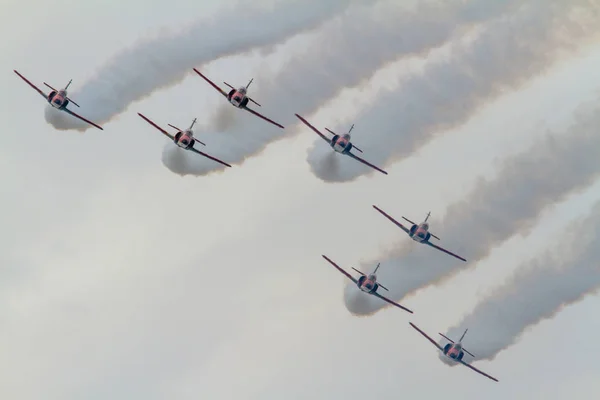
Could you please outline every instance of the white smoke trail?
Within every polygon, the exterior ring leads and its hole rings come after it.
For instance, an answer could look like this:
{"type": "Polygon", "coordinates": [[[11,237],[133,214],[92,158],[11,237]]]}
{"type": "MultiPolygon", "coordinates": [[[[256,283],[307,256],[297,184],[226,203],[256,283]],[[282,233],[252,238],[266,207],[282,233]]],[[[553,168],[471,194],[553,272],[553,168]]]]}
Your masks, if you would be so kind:
{"type": "MultiPolygon", "coordinates": [[[[457,250],[464,246],[464,233],[468,232],[468,252],[462,254],[469,262],[465,263],[432,249],[414,249],[414,246],[426,246],[414,243],[400,229],[398,234],[402,241],[398,249],[361,265],[366,268],[379,261],[386,266],[386,270],[395,272],[386,276],[386,285],[390,290],[391,298],[399,300],[421,288],[443,281],[487,256],[492,249],[516,233],[525,233],[533,227],[544,210],[578,190],[583,190],[600,177],[600,159],[597,152],[600,147],[600,136],[597,128],[600,123],[600,110],[596,104],[592,107],[585,106],[577,115],[576,122],[565,132],[559,135],[550,135],[534,144],[528,151],[505,160],[497,177],[490,181],[481,180],[466,199],[450,206],[443,221],[431,221],[432,232],[444,239],[444,247],[457,250]]],[[[346,307],[354,314],[367,315],[383,308],[381,302],[372,300],[369,296],[360,296],[353,286],[346,286],[345,291],[346,307]]],[[[400,211],[381,207],[394,217],[400,218],[400,211]]],[[[372,211],[382,219],[382,223],[391,223],[375,210],[372,211]]]]}
{"type": "MultiPolygon", "coordinates": [[[[455,0],[419,2],[415,10],[408,10],[396,1],[381,1],[375,6],[359,6],[347,9],[344,14],[329,22],[320,31],[320,42],[292,58],[276,76],[258,77],[253,84],[257,94],[249,93],[264,106],[259,110],[288,128],[284,132],[249,114],[224,104],[210,125],[215,131],[206,131],[201,133],[220,156],[229,162],[237,163],[262,151],[269,143],[294,133],[289,125],[298,123],[294,113],[309,115],[318,109],[323,103],[339,94],[343,88],[357,86],[366,81],[382,66],[404,56],[422,54],[445,43],[450,37],[465,29],[503,14],[522,4],[524,0],[489,0],[471,1],[455,0]],[[216,135],[216,130],[225,131],[216,135]]],[[[181,156],[189,159],[186,169],[181,169],[171,161],[171,153],[175,157],[175,149],[167,143],[167,147],[163,153],[163,163],[174,172],[181,174],[203,175],[222,168],[218,165],[189,153],[181,156]]],[[[204,85],[207,92],[214,90],[199,79],[198,85],[204,85]]],[[[218,82],[226,77],[213,76],[218,82]]]]}
{"type": "MultiPolygon", "coordinates": [[[[353,119],[362,125],[369,127],[369,139],[360,142],[360,146],[370,161],[380,166],[385,166],[409,156],[414,151],[432,139],[436,133],[461,125],[488,101],[500,95],[508,89],[516,89],[533,77],[544,72],[567,51],[578,48],[584,40],[598,34],[600,3],[592,0],[537,0],[524,5],[517,14],[500,18],[489,25],[485,31],[465,49],[458,45],[455,54],[447,61],[426,66],[424,73],[407,82],[399,89],[381,95],[377,102],[353,119]]],[[[307,157],[313,173],[324,181],[333,182],[350,181],[373,171],[347,157],[338,157],[338,168],[331,171],[323,161],[324,155],[331,150],[320,141],[316,140],[307,157]]],[[[332,127],[342,131],[344,127],[332,127]]]]}
{"type": "Polygon", "coordinates": [[[472,334],[466,341],[466,348],[473,353],[477,359],[493,359],[498,353],[514,344],[527,329],[544,320],[552,318],[565,307],[582,299],[588,294],[600,288],[600,203],[597,203],[590,215],[573,224],[553,250],[518,268],[512,277],[478,304],[473,311],[460,322],[448,330],[448,337],[459,335],[467,327],[472,334]]]}
{"type": "MultiPolygon", "coordinates": [[[[237,4],[233,10],[225,9],[215,16],[201,20],[182,30],[165,35],[163,30],[156,36],[147,38],[120,52],[99,69],[95,76],[73,91],[72,96],[86,111],[86,117],[99,124],[105,123],[126,110],[130,104],[152,94],[155,90],[174,85],[183,80],[188,73],[193,73],[192,68],[225,56],[242,53],[261,46],[272,46],[300,32],[314,28],[351,4],[370,4],[376,0],[282,0],[270,8],[257,7],[254,1],[237,4]]],[[[48,106],[45,112],[46,120],[57,129],[74,129],[83,131],[91,127],[48,106]]]]}

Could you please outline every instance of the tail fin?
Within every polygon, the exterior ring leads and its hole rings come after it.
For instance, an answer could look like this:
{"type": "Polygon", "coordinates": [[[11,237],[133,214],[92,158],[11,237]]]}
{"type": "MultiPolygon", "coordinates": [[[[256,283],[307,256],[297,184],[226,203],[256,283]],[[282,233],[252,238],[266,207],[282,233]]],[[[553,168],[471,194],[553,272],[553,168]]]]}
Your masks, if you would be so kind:
{"type": "Polygon", "coordinates": [[[253,81],[253,77],[249,82],[246,87],[246,89],[248,89],[250,85],[253,81]]]}
{"type": "Polygon", "coordinates": [[[198,118],[194,118],[194,119],[189,128],[190,131],[196,122],[198,120],[196,119],[198,118]]]}
{"type": "Polygon", "coordinates": [[[373,274],[376,274],[377,271],[380,266],[380,263],[378,263],[374,271],[373,270],[373,274]]]}
{"type": "Polygon", "coordinates": [[[72,82],[72,78],[65,87],[64,91],[65,89],[66,91],[72,82]]]}
{"type": "Polygon", "coordinates": [[[430,216],[431,212],[428,212],[427,216],[426,217],[424,222],[426,222],[430,216]]]}
{"type": "Polygon", "coordinates": [[[350,133],[354,128],[354,125],[353,123],[348,132],[349,135],[350,133]]]}
{"type": "Polygon", "coordinates": [[[466,334],[468,330],[467,328],[459,340],[459,342],[463,342],[462,341],[466,334]]]}

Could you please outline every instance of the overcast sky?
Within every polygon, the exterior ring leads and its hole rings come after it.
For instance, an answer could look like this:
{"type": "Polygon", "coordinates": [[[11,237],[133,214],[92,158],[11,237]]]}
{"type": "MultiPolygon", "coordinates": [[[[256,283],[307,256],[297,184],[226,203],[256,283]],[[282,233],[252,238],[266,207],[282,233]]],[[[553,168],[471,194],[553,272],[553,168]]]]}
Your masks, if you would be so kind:
{"type": "MultiPolygon", "coordinates": [[[[393,0],[286,1],[204,0],[138,1],[3,0],[0,32],[4,38],[0,85],[4,134],[0,136],[0,399],[598,399],[598,285],[589,285],[562,309],[561,279],[540,292],[555,294],[553,302],[527,296],[527,285],[518,283],[532,265],[545,268],[535,260],[554,260],[572,280],[579,272],[568,261],[575,258],[593,278],[599,261],[578,244],[598,247],[597,229],[573,230],[572,221],[600,225],[598,211],[591,211],[600,198],[600,160],[585,162],[585,178],[574,168],[578,152],[561,152],[569,143],[586,147],[591,136],[576,135],[582,124],[599,126],[600,40],[592,26],[600,19],[600,4],[591,0],[406,2],[404,9],[393,0]],[[362,176],[349,182],[322,181],[306,157],[317,144],[313,132],[297,124],[290,112],[300,112],[319,127],[356,124],[353,137],[367,159],[386,144],[377,130],[378,121],[361,117],[363,109],[374,109],[383,90],[402,93],[431,81],[440,87],[438,97],[414,99],[427,138],[401,160],[383,165],[389,176],[351,168],[362,176]],[[556,136],[543,162],[564,162],[572,178],[562,176],[560,192],[531,184],[525,216],[507,208],[504,199],[483,216],[475,238],[457,229],[449,213],[458,203],[487,193],[481,179],[506,179],[507,163],[556,136]],[[516,327],[516,336],[492,358],[474,362],[477,367],[501,380],[498,384],[462,367],[448,367],[437,356],[435,348],[409,326],[410,320],[437,339],[437,332],[462,331],[464,321],[474,322],[463,343],[469,349],[469,341],[479,348],[492,333],[481,328],[480,310],[500,326],[533,302],[545,310],[532,322],[516,327]],[[137,75],[146,84],[144,97],[103,121],[104,130],[58,130],[45,119],[46,102],[12,72],[14,68],[45,90],[42,82],[62,87],[73,78],[70,93],[83,116],[98,115],[104,101],[128,88],[120,79],[137,75]],[[175,146],[137,116],[139,111],[163,125],[187,126],[195,117],[208,146],[202,150],[229,161],[234,167],[202,176],[174,174],[163,158],[163,150],[175,146]],[[352,71],[339,67],[333,55],[320,64],[312,52],[335,53],[336,40],[319,36],[338,27],[329,20],[352,4],[349,14],[339,16],[339,29],[351,29],[357,10],[373,8],[371,27],[391,19],[391,9],[413,24],[405,47],[374,46],[378,39],[396,41],[389,29],[369,29],[367,18],[362,22],[370,37],[356,43],[355,59],[345,46],[339,66],[372,54],[381,62],[358,64],[352,71]],[[320,257],[323,253],[349,270],[382,260],[379,278],[414,314],[387,308],[363,317],[350,312],[345,278],[320,257]],[[168,68],[168,63],[190,62],[218,83],[244,84],[255,77],[249,93],[262,105],[260,111],[289,127],[283,132],[239,110],[223,110],[223,98],[194,73],[182,77],[168,68]],[[435,250],[415,243],[370,206],[419,221],[432,211],[432,231],[452,250],[479,256],[463,268],[452,270],[453,261],[435,250]],[[480,83],[491,64],[476,62],[470,45],[519,56],[523,67],[504,74],[496,61],[493,91],[469,91],[455,82],[445,83],[434,71],[460,62],[466,71],[464,85],[480,83]],[[448,268],[449,275],[436,275],[405,297],[391,286],[403,278],[398,271],[419,272],[388,257],[400,248],[407,260],[419,259],[415,268],[448,268]],[[268,27],[262,10],[255,36],[236,34],[236,18],[244,18],[248,5],[272,7],[285,18],[268,27]],[[110,89],[106,98],[77,92],[99,75],[110,89]],[[522,218],[502,234],[485,224],[496,218],[522,218]],[[485,307],[515,289],[524,301],[485,307]],[[293,71],[301,81],[285,74],[297,56],[312,61],[293,71]],[[180,35],[186,44],[178,51],[159,45],[180,35]],[[469,106],[457,121],[447,115],[460,101],[469,106]],[[144,57],[131,57],[122,64],[118,55],[145,47],[144,57]],[[212,128],[219,118],[232,118],[224,134],[212,128]],[[330,88],[303,100],[301,93],[315,91],[335,76],[330,88]],[[576,244],[548,258],[557,243],[576,244]],[[277,91],[268,76],[287,78],[277,91]],[[498,238],[482,247],[479,234],[498,238]],[[571,154],[571,159],[556,160],[554,154],[571,154]],[[572,238],[581,233],[587,241],[580,243],[572,238]],[[147,82],[156,76],[164,81],[154,85],[147,82]]],[[[386,129],[395,124],[397,135],[416,135],[403,131],[405,110],[386,129]]],[[[517,183],[503,182],[508,193],[517,183]]]]}

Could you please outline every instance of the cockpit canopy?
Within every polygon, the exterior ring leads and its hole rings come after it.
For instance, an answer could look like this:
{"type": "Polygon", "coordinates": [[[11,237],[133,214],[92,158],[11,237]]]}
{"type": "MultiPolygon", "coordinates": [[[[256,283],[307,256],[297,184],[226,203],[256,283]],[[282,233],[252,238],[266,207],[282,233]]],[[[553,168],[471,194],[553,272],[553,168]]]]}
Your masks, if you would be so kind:
{"type": "Polygon", "coordinates": [[[247,93],[247,89],[245,87],[241,87],[237,89],[238,92],[244,95],[247,93]]]}
{"type": "Polygon", "coordinates": [[[427,229],[429,228],[429,224],[426,222],[425,222],[421,224],[421,226],[423,229],[427,229]]]}

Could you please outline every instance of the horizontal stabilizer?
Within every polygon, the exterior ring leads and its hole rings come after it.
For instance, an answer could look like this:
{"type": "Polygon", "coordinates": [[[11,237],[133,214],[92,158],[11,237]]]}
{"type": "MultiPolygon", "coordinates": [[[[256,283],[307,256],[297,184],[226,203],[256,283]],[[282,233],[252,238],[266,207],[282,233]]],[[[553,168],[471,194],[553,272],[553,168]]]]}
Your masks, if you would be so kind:
{"type": "Polygon", "coordinates": [[[354,149],[362,153],[363,153],[363,151],[355,145],[353,144],[352,143],[353,149],[354,149]]]}
{"type": "Polygon", "coordinates": [[[417,225],[412,221],[403,216],[402,217],[403,219],[410,223],[414,225],[417,225]]]}
{"type": "Polygon", "coordinates": [[[325,128],[325,130],[326,130],[332,134],[334,135],[338,135],[337,134],[328,128],[325,128]]]}
{"type": "Polygon", "coordinates": [[[44,85],[53,90],[58,92],[58,90],[57,90],[45,82],[43,82],[44,85]]]}
{"type": "Polygon", "coordinates": [[[168,126],[169,126],[179,131],[179,132],[183,132],[183,130],[171,124],[168,124],[168,126]]]}
{"type": "Polygon", "coordinates": [[[71,103],[78,107],[80,107],[76,102],[71,99],[72,98],[67,97],[67,100],[71,103]]]}
{"type": "Polygon", "coordinates": [[[441,333],[438,334],[440,335],[452,343],[454,343],[454,341],[443,334],[441,333]]]}
{"type": "Polygon", "coordinates": [[[467,353],[471,356],[475,358],[475,356],[470,352],[463,347],[462,350],[467,353]]]}

